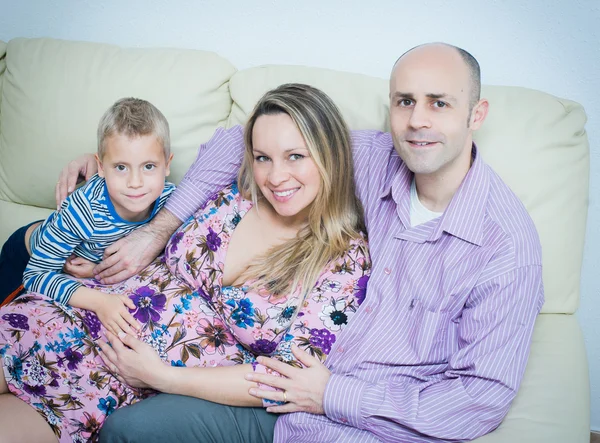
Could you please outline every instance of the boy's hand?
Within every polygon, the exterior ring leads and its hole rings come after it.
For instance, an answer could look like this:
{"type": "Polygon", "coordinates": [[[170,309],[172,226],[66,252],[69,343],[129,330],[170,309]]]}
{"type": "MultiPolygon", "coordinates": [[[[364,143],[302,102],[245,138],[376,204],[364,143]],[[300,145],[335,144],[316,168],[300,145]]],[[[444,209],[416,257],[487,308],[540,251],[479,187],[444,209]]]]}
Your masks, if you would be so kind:
{"type": "Polygon", "coordinates": [[[96,265],[96,263],[90,261],[78,256],[71,255],[66,261],[63,267],[64,272],[73,276],[77,278],[93,278],[94,276],[93,270],[96,265]]]}
{"type": "Polygon", "coordinates": [[[135,336],[136,332],[139,328],[139,322],[133,317],[129,311],[135,309],[135,305],[129,297],[121,294],[102,294],[102,299],[97,301],[94,311],[103,325],[110,331],[117,335],[121,332],[131,334],[135,336]]]}
{"type": "Polygon", "coordinates": [[[69,194],[73,192],[77,184],[83,180],[87,181],[91,177],[97,172],[97,164],[93,154],[85,154],[70,162],[60,173],[58,181],[56,185],[55,194],[55,198],[58,209],[69,194]]]}

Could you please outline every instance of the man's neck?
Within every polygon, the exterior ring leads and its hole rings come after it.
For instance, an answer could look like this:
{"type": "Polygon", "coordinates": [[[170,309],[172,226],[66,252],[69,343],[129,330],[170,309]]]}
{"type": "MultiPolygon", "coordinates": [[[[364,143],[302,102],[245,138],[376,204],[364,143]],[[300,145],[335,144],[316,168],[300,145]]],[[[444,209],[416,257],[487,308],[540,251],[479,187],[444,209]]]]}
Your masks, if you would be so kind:
{"type": "Polygon", "coordinates": [[[450,165],[446,168],[431,174],[415,174],[415,182],[419,201],[429,210],[435,212],[444,212],[457,191],[468,172],[472,162],[470,149],[468,155],[468,160],[456,159],[458,162],[462,163],[462,167],[456,164],[450,165]]]}

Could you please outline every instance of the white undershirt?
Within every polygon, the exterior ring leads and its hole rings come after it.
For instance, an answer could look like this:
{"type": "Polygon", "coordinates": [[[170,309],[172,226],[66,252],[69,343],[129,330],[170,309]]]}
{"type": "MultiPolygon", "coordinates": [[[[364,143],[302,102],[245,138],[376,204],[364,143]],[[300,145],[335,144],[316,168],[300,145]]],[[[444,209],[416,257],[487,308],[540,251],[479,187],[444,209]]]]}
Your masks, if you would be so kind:
{"type": "Polygon", "coordinates": [[[410,195],[410,217],[411,227],[413,227],[427,222],[441,216],[444,212],[435,212],[428,209],[420,202],[417,192],[416,187],[416,183],[414,177],[411,184],[410,195]]]}

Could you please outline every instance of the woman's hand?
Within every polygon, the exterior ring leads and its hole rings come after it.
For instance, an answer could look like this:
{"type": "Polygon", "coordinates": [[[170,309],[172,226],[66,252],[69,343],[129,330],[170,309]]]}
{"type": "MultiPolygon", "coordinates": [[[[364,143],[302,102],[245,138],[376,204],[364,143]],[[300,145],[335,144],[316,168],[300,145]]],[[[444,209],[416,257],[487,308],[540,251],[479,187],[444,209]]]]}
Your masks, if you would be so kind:
{"type": "Polygon", "coordinates": [[[73,192],[77,184],[85,179],[85,181],[89,180],[97,171],[98,167],[93,154],[84,154],[71,162],[61,170],[55,191],[55,197],[57,208],[60,208],[66,197],[73,192]]]}
{"type": "Polygon", "coordinates": [[[114,334],[124,333],[135,334],[134,331],[139,329],[139,323],[131,314],[128,310],[133,310],[136,306],[130,298],[121,294],[103,294],[99,294],[100,300],[95,301],[93,310],[105,328],[114,334]]]}
{"type": "Polygon", "coordinates": [[[159,357],[155,350],[149,345],[131,335],[122,333],[117,336],[107,331],[106,335],[110,343],[99,340],[97,342],[102,350],[101,356],[104,362],[120,381],[132,387],[139,388],[154,388],[162,384],[161,380],[165,380],[168,377],[171,367],[165,364],[159,357]]]}
{"type": "Polygon", "coordinates": [[[291,348],[293,355],[306,367],[301,369],[293,367],[276,359],[261,357],[257,359],[259,363],[279,373],[282,377],[271,375],[255,373],[248,373],[245,379],[280,389],[280,391],[265,390],[258,388],[249,389],[250,394],[256,397],[285,403],[280,406],[272,406],[266,409],[270,413],[285,413],[301,411],[324,415],[323,400],[325,389],[331,373],[318,359],[294,345],[291,348]]]}
{"type": "Polygon", "coordinates": [[[63,267],[64,272],[73,276],[77,278],[93,278],[94,276],[93,270],[96,265],[95,263],[81,257],[71,255],[66,261],[63,267]]]}

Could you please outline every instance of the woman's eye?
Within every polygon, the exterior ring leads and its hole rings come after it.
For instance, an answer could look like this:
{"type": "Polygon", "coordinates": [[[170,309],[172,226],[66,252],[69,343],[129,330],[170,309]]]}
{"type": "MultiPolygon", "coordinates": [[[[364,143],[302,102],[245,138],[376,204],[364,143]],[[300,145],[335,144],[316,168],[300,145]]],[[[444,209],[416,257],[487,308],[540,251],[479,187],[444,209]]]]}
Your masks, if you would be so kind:
{"type": "Polygon", "coordinates": [[[289,158],[293,161],[299,160],[305,158],[305,156],[301,154],[291,154],[289,158]]]}
{"type": "Polygon", "coordinates": [[[264,156],[260,155],[262,156],[257,156],[255,157],[255,161],[259,162],[263,162],[268,161],[269,158],[266,156],[264,156]]]}
{"type": "Polygon", "coordinates": [[[153,164],[146,164],[144,167],[144,168],[146,171],[150,171],[156,168],[157,167],[153,164]]]}

